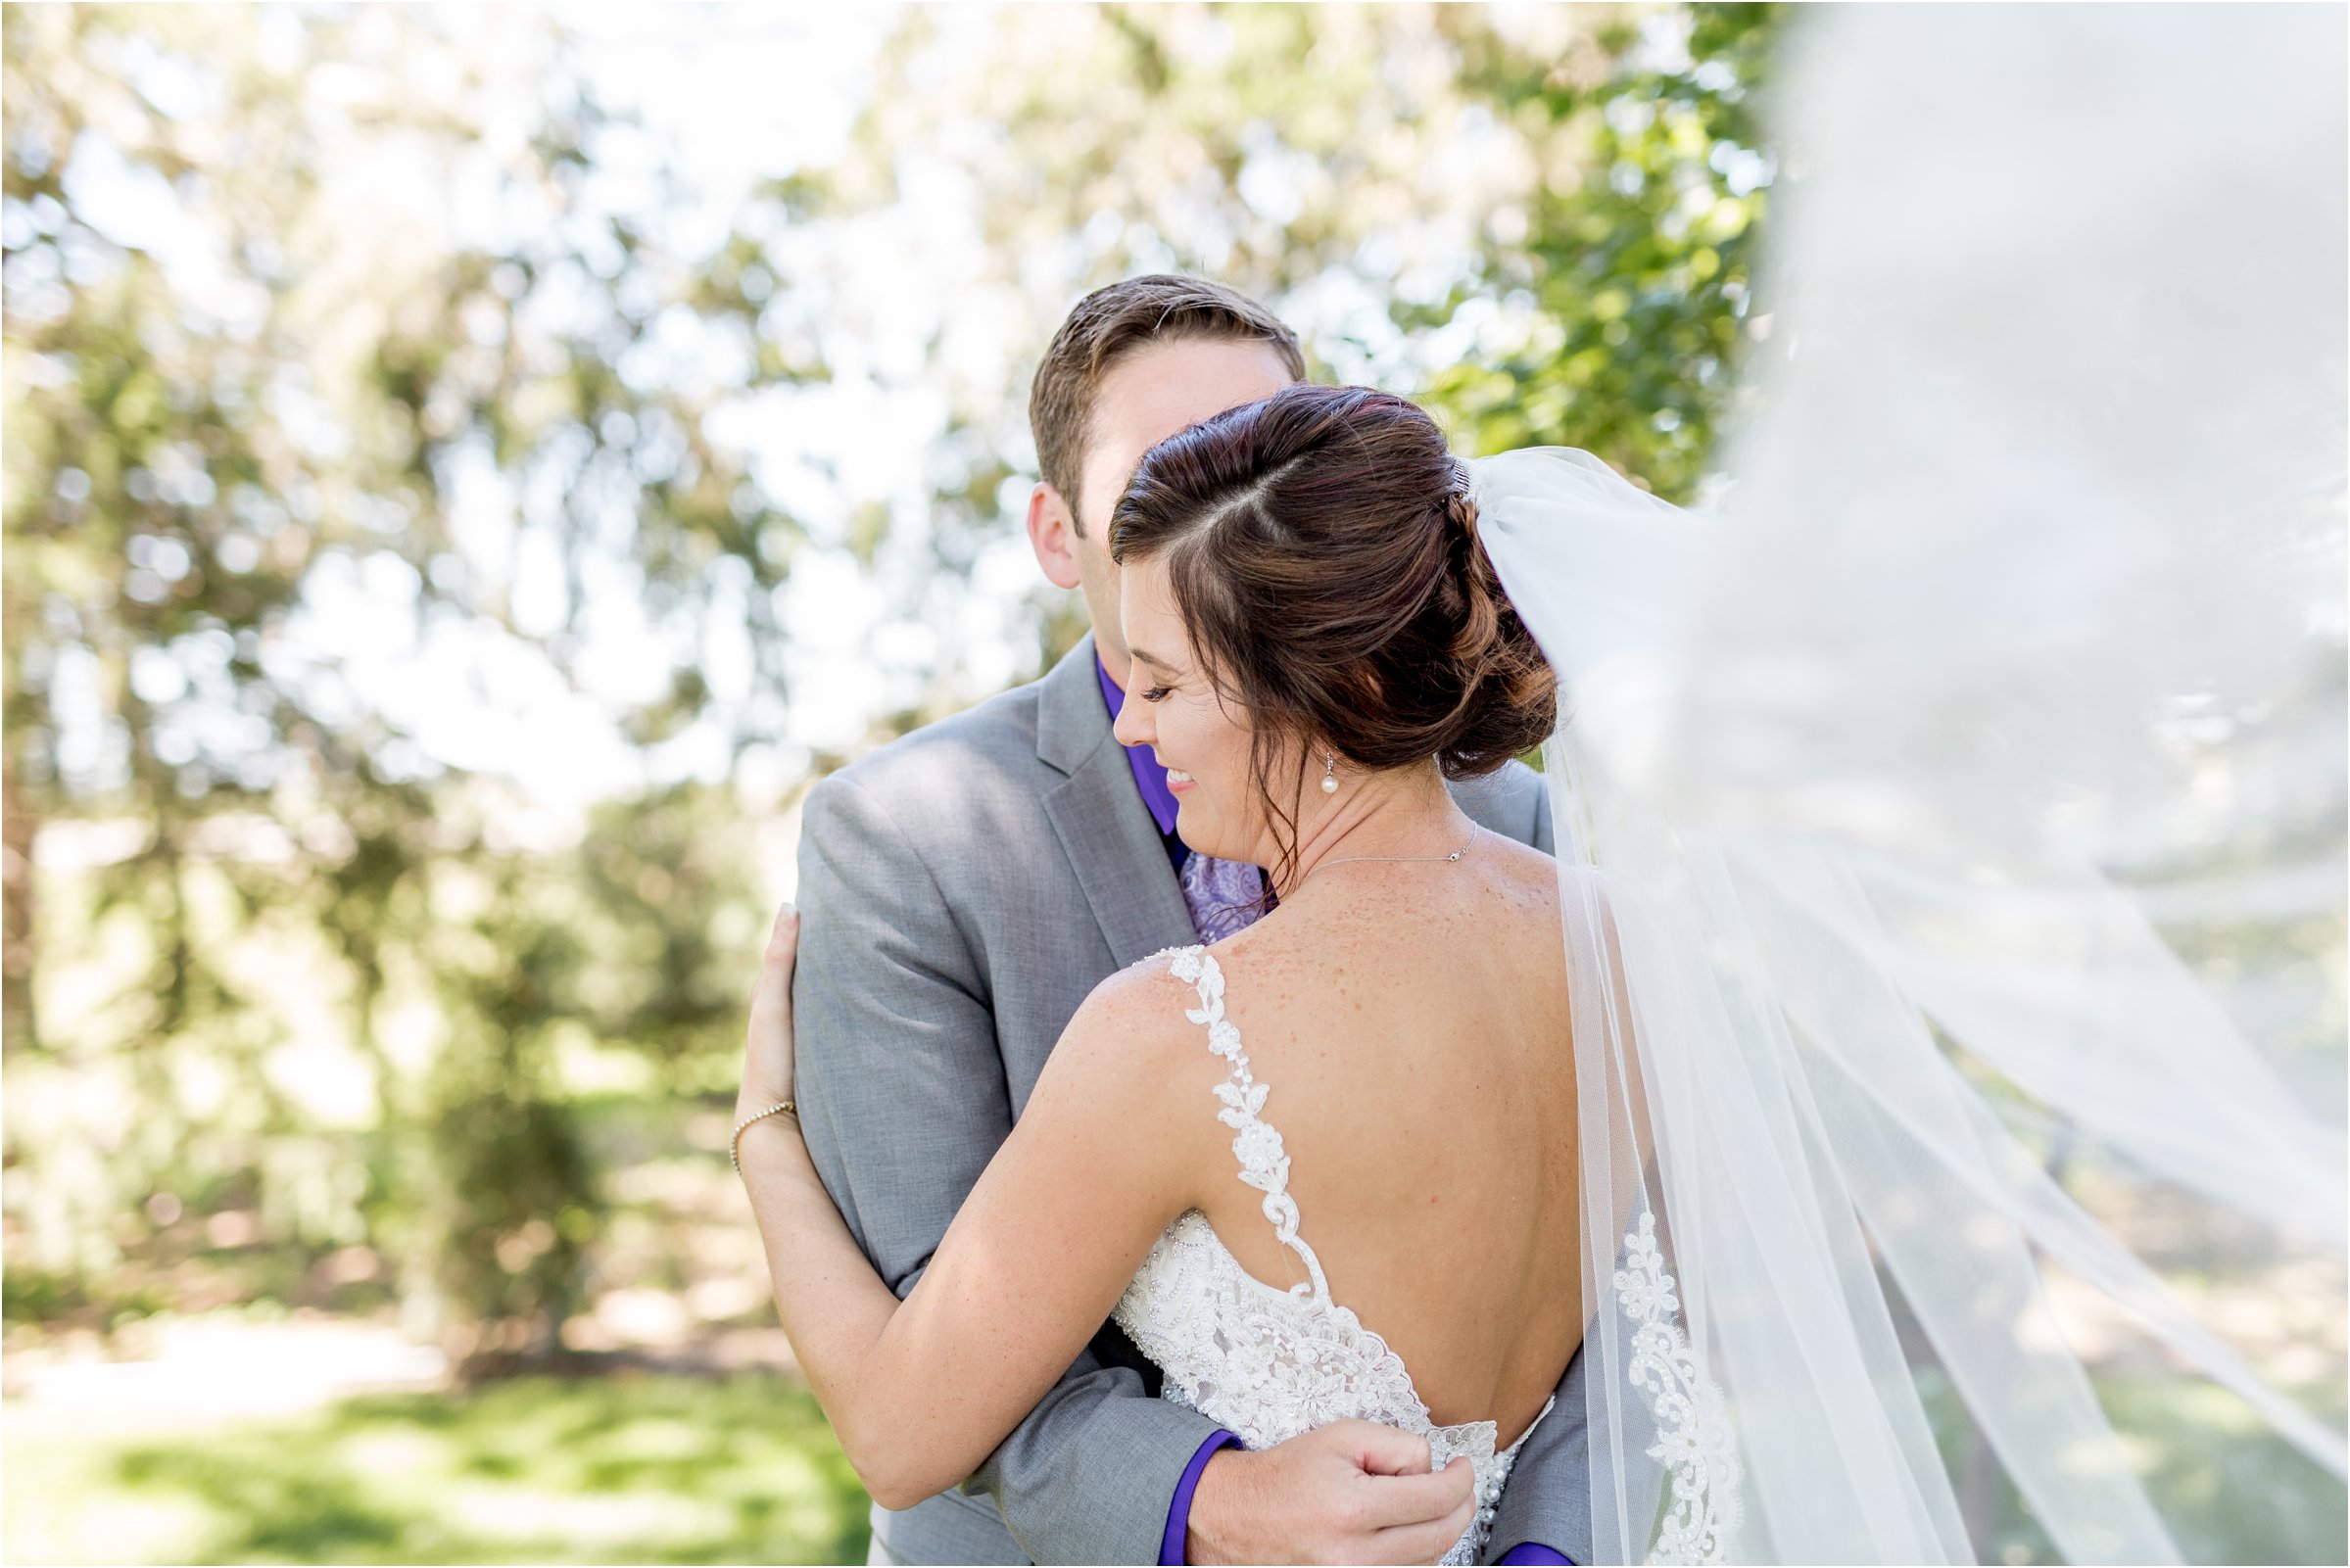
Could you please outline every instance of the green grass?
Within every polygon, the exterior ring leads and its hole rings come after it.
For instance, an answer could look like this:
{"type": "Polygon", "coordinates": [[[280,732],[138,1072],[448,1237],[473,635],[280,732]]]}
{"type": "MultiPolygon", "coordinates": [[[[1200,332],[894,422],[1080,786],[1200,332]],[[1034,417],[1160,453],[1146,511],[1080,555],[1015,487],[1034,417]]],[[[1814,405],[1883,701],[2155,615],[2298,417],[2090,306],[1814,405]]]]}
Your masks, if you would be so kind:
{"type": "MultiPolygon", "coordinates": [[[[7,1419],[0,1558],[8,1563],[863,1562],[867,1500],[810,1396],[795,1384],[749,1372],[723,1381],[626,1371],[596,1378],[518,1377],[456,1395],[365,1396],[307,1416],[130,1438],[82,1435],[15,1406],[7,1419]]],[[[2315,1470],[2227,1395],[2153,1404],[2130,1378],[2105,1378],[2100,1392],[2188,1561],[2341,1562],[2348,1551],[2340,1484],[2315,1470]]],[[[2058,1560],[2054,1549],[1999,1475],[1982,1545],[1989,1561],[2018,1564],[2058,1560]]],[[[1963,1468],[1963,1424],[1945,1391],[1929,1382],[1927,1396],[1954,1468],[1963,1468]]]]}
{"type": "Polygon", "coordinates": [[[863,1562],[867,1500],[809,1394],[771,1377],[746,1374],[723,1381],[626,1373],[599,1379],[520,1378],[451,1396],[408,1395],[358,1398],[310,1416],[155,1437],[75,1440],[10,1427],[5,1446],[5,1557],[8,1562],[374,1563],[863,1562]]]}

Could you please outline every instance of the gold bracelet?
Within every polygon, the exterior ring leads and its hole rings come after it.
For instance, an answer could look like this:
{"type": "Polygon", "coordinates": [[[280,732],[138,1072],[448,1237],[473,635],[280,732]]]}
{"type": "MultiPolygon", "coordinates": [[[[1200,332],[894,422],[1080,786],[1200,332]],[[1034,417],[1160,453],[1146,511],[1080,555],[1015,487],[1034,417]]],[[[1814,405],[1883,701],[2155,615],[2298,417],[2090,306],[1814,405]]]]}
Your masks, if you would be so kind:
{"type": "Polygon", "coordinates": [[[744,1118],[735,1126],[730,1146],[730,1157],[736,1173],[740,1175],[742,1171],[740,1161],[740,1139],[743,1131],[759,1120],[781,1114],[790,1116],[797,1122],[797,1110],[794,1102],[786,1100],[744,1118]]]}

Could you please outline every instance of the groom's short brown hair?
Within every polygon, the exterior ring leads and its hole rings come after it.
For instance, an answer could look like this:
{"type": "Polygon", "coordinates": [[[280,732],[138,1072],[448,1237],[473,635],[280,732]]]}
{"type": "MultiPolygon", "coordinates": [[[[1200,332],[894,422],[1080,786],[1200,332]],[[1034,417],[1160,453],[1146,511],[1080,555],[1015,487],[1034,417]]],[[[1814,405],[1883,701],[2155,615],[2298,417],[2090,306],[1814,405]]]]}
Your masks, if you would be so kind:
{"type": "Polygon", "coordinates": [[[1031,388],[1030,414],[1041,479],[1059,492],[1076,521],[1079,517],[1079,484],[1099,383],[1118,359],[1146,345],[1194,340],[1263,341],[1277,354],[1295,379],[1306,379],[1304,357],[1296,335],[1267,309],[1228,287],[1199,278],[1151,273],[1094,290],[1075,307],[1054,337],[1037,369],[1031,388]]]}

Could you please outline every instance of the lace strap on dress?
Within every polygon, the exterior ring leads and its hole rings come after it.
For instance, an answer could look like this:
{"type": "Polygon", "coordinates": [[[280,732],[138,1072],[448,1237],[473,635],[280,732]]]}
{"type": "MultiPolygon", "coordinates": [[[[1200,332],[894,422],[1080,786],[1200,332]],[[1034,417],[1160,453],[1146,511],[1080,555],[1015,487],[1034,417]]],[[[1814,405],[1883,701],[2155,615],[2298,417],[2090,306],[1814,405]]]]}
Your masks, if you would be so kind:
{"type": "Polygon", "coordinates": [[[1303,1259],[1310,1281],[1290,1287],[1290,1294],[1326,1302],[1330,1297],[1322,1269],[1312,1248],[1298,1236],[1299,1210],[1286,1188],[1290,1163],[1280,1133],[1261,1117],[1269,1087],[1254,1077],[1236,1026],[1224,1015],[1224,980],[1216,959],[1199,945],[1171,950],[1171,973],[1195,987],[1200,1006],[1187,1010],[1187,1019],[1206,1027],[1210,1051],[1229,1063],[1229,1078],[1214,1089],[1223,1106],[1218,1119],[1236,1130],[1232,1145],[1243,1182],[1266,1193],[1261,1207],[1280,1242],[1303,1259]]]}

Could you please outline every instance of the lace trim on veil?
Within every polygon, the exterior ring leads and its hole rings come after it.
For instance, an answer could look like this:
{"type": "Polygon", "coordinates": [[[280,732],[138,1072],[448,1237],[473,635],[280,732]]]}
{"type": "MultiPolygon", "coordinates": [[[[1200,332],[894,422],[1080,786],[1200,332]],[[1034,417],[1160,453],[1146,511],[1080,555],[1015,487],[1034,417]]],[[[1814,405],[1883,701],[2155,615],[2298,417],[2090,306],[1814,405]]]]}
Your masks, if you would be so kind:
{"type": "Polygon", "coordinates": [[[1655,1214],[1644,1208],[1635,1230],[1625,1235],[1626,1267],[1614,1271],[1612,1281],[1622,1312],[1634,1327],[1625,1378],[1644,1395],[1660,1436],[1646,1452],[1669,1468],[1672,1499],[1648,1560],[1660,1564],[1716,1564],[1725,1562],[1728,1542],[1742,1515],[1742,1471],[1735,1435],[1718,1385],[1703,1376],[1679,1322],[1675,1278],[1665,1270],[1655,1233],[1655,1214]]]}

